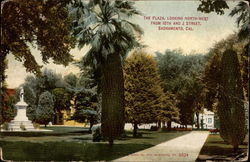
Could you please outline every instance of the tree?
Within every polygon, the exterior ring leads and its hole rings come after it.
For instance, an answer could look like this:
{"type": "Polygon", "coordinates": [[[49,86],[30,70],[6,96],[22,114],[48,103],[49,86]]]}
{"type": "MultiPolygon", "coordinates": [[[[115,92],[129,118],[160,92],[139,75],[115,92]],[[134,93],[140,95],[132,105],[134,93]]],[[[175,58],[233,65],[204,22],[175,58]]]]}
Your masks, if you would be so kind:
{"type": "Polygon", "coordinates": [[[245,119],[245,115],[243,89],[240,73],[240,68],[238,59],[236,51],[231,50],[226,50],[223,54],[221,61],[221,75],[219,85],[220,83],[219,92],[219,96],[218,113],[220,120],[220,134],[223,139],[228,142],[232,145],[235,151],[237,150],[239,145],[244,141],[246,133],[245,119]]]}
{"type": "MultiPolygon", "coordinates": [[[[68,109],[70,108],[66,106],[69,104],[70,97],[69,94],[65,91],[61,90],[64,89],[65,85],[64,81],[62,78],[62,76],[49,69],[44,69],[41,75],[39,76],[27,76],[23,85],[25,93],[24,98],[28,105],[27,110],[27,115],[30,120],[35,121],[36,121],[36,110],[38,106],[39,102],[39,98],[42,93],[46,91],[49,91],[50,93],[54,93],[56,98],[54,101],[56,102],[55,106],[57,106],[53,109],[57,110],[68,109]],[[64,91],[61,93],[57,92],[59,87],[59,92],[60,90],[64,91]],[[60,100],[60,98],[61,97],[64,97],[64,100],[60,100]],[[60,96],[57,95],[62,95],[59,97],[60,96]]],[[[55,113],[55,119],[57,118],[55,113]]],[[[18,89],[17,92],[19,91],[18,89]]]]}
{"type": "Polygon", "coordinates": [[[184,125],[193,124],[193,115],[196,110],[196,106],[199,106],[194,104],[196,101],[197,96],[201,93],[202,82],[201,77],[202,79],[202,74],[204,70],[205,56],[200,54],[196,54],[184,55],[181,50],[166,50],[165,54],[157,53],[156,57],[157,63],[158,61],[159,70],[163,84],[164,91],[172,93],[176,98],[179,101],[176,106],[178,107],[180,115],[180,123],[184,125]]]}
{"type": "Polygon", "coordinates": [[[95,80],[94,78],[93,80],[92,69],[89,67],[81,67],[80,65],[81,71],[81,73],[78,80],[78,87],[76,91],[75,92],[75,110],[74,114],[71,119],[75,120],[79,122],[85,122],[86,120],[90,123],[90,127],[89,130],[91,131],[92,126],[98,122],[97,102],[97,84],[95,80]]]}
{"type": "MultiPolygon", "coordinates": [[[[249,80],[248,65],[248,53],[246,48],[245,48],[249,42],[249,40],[242,40],[238,38],[237,34],[234,34],[229,36],[225,39],[218,42],[211,48],[208,54],[208,60],[205,69],[205,74],[203,79],[207,90],[206,95],[206,107],[211,108],[212,110],[213,105],[217,102],[218,98],[219,88],[220,85],[218,79],[222,75],[221,66],[221,61],[223,54],[223,52],[230,49],[234,50],[237,54],[238,59],[239,57],[239,63],[241,75],[240,75],[242,82],[244,90],[244,99],[247,100],[249,92],[248,87],[248,78],[249,80]]],[[[217,109],[217,106],[213,108],[217,109]]]]}
{"type": "Polygon", "coordinates": [[[36,110],[36,118],[38,119],[36,119],[38,123],[46,125],[44,126],[46,127],[49,122],[53,120],[54,114],[54,103],[52,94],[50,92],[46,91],[41,94],[39,98],[39,102],[38,106],[36,110]]]}
{"type": "Polygon", "coordinates": [[[145,123],[151,123],[157,121],[157,113],[161,108],[161,98],[163,94],[163,90],[161,87],[161,83],[159,74],[157,64],[153,57],[146,53],[142,51],[137,51],[127,58],[124,66],[125,84],[125,107],[126,121],[132,123],[134,127],[133,136],[135,137],[137,133],[138,125],[145,123]]]}
{"type": "Polygon", "coordinates": [[[0,109],[0,119],[2,115],[3,92],[2,89],[5,78],[5,72],[7,65],[6,58],[8,54],[14,55],[15,59],[23,63],[24,66],[28,72],[32,72],[36,74],[40,74],[40,68],[30,50],[30,47],[36,44],[41,53],[42,59],[44,63],[48,63],[49,59],[54,60],[54,63],[66,65],[73,59],[69,52],[74,45],[74,41],[71,35],[71,27],[70,20],[66,6],[69,0],[62,1],[58,0],[43,0],[39,1],[21,0],[5,0],[1,2],[1,24],[0,28],[1,32],[0,61],[0,109]]]}
{"type": "Polygon", "coordinates": [[[54,121],[54,123],[60,123],[60,115],[63,113],[60,111],[65,110],[70,110],[71,102],[71,96],[69,92],[67,92],[65,88],[56,88],[52,90],[52,94],[54,97],[54,112],[56,113],[54,121]]]}
{"type": "Polygon", "coordinates": [[[9,122],[14,119],[14,118],[16,115],[16,111],[15,104],[17,103],[16,100],[17,100],[15,96],[11,96],[6,93],[5,94],[5,101],[3,114],[3,118],[2,122],[9,122]]]}
{"type": "Polygon", "coordinates": [[[101,101],[102,109],[101,124],[102,122],[101,130],[104,137],[108,139],[110,145],[112,146],[114,139],[120,136],[123,131],[124,125],[124,82],[122,66],[122,60],[131,49],[138,45],[137,38],[142,32],[140,27],[126,20],[128,18],[140,13],[133,7],[133,2],[127,1],[118,1],[99,0],[95,1],[91,1],[86,4],[81,1],[76,1],[76,3],[72,5],[72,16],[74,20],[75,28],[74,36],[76,35],[78,44],[80,48],[86,45],[90,45],[90,49],[84,57],[84,62],[89,65],[100,70],[100,82],[99,87],[102,95],[101,101]]]}
{"type": "Polygon", "coordinates": [[[161,122],[167,123],[167,128],[170,129],[171,129],[171,125],[172,121],[177,122],[179,122],[179,109],[177,108],[177,104],[178,102],[175,96],[172,94],[168,92],[166,93],[163,92],[161,99],[162,99],[161,103],[162,103],[161,107],[157,110],[157,120],[161,122]]]}

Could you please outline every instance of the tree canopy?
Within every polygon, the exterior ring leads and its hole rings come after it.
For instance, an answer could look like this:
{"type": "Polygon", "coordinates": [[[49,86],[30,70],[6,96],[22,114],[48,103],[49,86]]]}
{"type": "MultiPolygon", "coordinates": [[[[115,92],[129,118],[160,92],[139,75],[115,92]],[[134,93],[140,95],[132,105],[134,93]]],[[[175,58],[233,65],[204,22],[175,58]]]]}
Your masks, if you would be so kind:
{"type": "Polygon", "coordinates": [[[196,54],[184,55],[181,50],[166,50],[165,54],[156,53],[156,59],[158,63],[159,69],[160,74],[163,81],[163,85],[164,91],[172,93],[176,98],[180,102],[178,102],[177,106],[180,111],[180,120],[181,124],[185,125],[189,124],[193,124],[193,113],[197,110],[196,108],[195,102],[197,102],[197,98],[201,93],[203,88],[202,77],[204,71],[204,67],[206,58],[205,55],[200,54],[196,54]]]}
{"type": "Polygon", "coordinates": [[[51,58],[56,64],[62,64],[66,66],[73,59],[69,52],[74,46],[74,40],[71,35],[71,23],[66,6],[70,0],[61,1],[59,0],[43,0],[39,1],[21,0],[3,0],[1,3],[1,16],[0,14],[1,23],[0,27],[1,33],[1,44],[0,49],[1,53],[0,58],[0,99],[1,103],[0,108],[1,113],[0,116],[0,121],[2,116],[3,90],[2,88],[6,77],[5,75],[5,71],[7,67],[6,57],[10,54],[14,55],[16,60],[22,62],[27,71],[37,74],[41,74],[41,66],[39,65],[31,52],[31,47],[36,47],[40,52],[43,62],[47,64],[51,58]]]}

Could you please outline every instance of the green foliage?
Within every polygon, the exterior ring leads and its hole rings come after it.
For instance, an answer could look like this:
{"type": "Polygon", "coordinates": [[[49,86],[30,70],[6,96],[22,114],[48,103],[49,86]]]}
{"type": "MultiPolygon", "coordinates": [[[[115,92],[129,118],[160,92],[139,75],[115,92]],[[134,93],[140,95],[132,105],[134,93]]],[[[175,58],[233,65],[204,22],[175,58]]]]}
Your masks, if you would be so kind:
{"type": "Polygon", "coordinates": [[[3,129],[4,130],[8,130],[8,123],[6,122],[1,125],[0,126],[0,130],[3,129]]]}
{"type": "Polygon", "coordinates": [[[79,77],[75,76],[74,74],[70,74],[64,77],[64,79],[66,83],[66,89],[72,94],[72,98],[71,99],[74,103],[74,107],[75,111],[73,115],[70,119],[71,120],[75,120],[79,122],[86,122],[86,120],[91,123],[90,124],[90,130],[92,126],[92,125],[96,123],[97,123],[97,86],[95,81],[91,73],[91,69],[87,67],[81,67],[79,68],[83,68],[81,73],[79,77]]]}
{"type": "MultiPolygon", "coordinates": [[[[54,108],[55,112],[60,113],[62,109],[63,110],[69,110],[71,103],[70,104],[71,97],[72,99],[71,93],[66,90],[66,84],[61,75],[56,73],[53,71],[45,68],[40,76],[29,76],[25,78],[25,82],[23,85],[25,93],[24,94],[24,98],[25,100],[28,104],[27,111],[27,115],[30,120],[35,121],[36,121],[36,110],[38,106],[39,102],[39,97],[43,92],[48,91],[53,95],[54,101],[54,108]]],[[[17,94],[19,94],[19,90],[17,90],[17,94]]],[[[57,122],[56,120],[54,121],[57,122]]],[[[55,118],[56,119],[56,115],[55,118]]]]}
{"type": "Polygon", "coordinates": [[[34,128],[36,129],[40,129],[40,124],[36,123],[33,123],[34,128]]]}
{"type": "Polygon", "coordinates": [[[164,91],[168,92],[174,96],[175,100],[180,102],[174,102],[179,110],[180,116],[180,120],[181,124],[185,125],[189,124],[193,124],[193,113],[199,109],[198,106],[202,101],[197,100],[201,95],[204,89],[202,78],[206,56],[200,54],[196,54],[184,55],[181,50],[166,50],[165,54],[156,53],[156,59],[158,63],[159,69],[160,74],[163,81],[162,86],[163,84],[164,91]]]}
{"type": "Polygon", "coordinates": [[[224,14],[224,10],[227,9],[229,9],[229,7],[226,2],[227,1],[221,0],[200,0],[201,2],[202,3],[198,6],[197,10],[205,13],[216,12],[216,13],[221,15],[224,14]]]}
{"type": "Polygon", "coordinates": [[[24,66],[26,67],[27,71],[32,72],[39,73],[40,67],[31,53],[28,43],[32,44],[35,42],[41,52],[41,55],[44,62],[47,63],[50,58],[54,60],[54,62],[66,65],[71,61],[72,61],[72,57],[69,52],[73,45],[73,41],[70,32],[71,27],[70,24],[70,20],[68,16],[68,12],[66,8],[66,3],[61,1],[35,1],[24,0],[20,1],[7,1],[3,2],[2,6],[1,15],[1,20],[3,20],[1,24],[1,29],[2,33],[1,38],[1,53],[7,54],[12,53],[18,61],[23,61],[24,66]]]}
{"type": "Polygon", "coordinates": [[[159,76],[157,64],[153,58],[153,57],[141,51],[137,51],[127,58],[124,66],[125,86],[125,107],[126,121],[134,124],[149,123],[156,121],[156,111],[161,109],[161,97],[163,93],[161,86],[160,76],[159,76]]]}
{"type": "Polygon", "coordinates": [[[173,121],[178,121],[179,117],[179,113],[176,104],[176,100],[174,96],[169,93],[164,93],[161,86],[161,82],[157,64],[153,57],[149,55],[142,51],[135,51],[132,55],[127,58],[124,65],[125,87],[125,109],[126,121],[134,125],[134,137],[137,137],[137,125],[146,123],[150,123],[160,121],[164,122],[173,121]]]}
{"type": "Polygon", "coordinates": [[[167,93],[163,93],[161,97],[161,102],[162,104],[160,109],[158,110],[157,111],[157,117],[158,121],[166,122],[170,122],[174,121],[175,122],[179,122],[179,109],[177,108],[177,104],[178,102],[176,98],[173,94],[167,93]]]}
{"type": "Polygon", "coordinates": [[[54,97],[54,106],[56,111],[60,112],[62,110],[69,110],[71,105],[71,97],[70,93],[69,93],[63,88],[56,88],[52,90],[52,94],[54,97]]]}
{"type": "MultiPolygon", "coordinates": [[[[239,1],[237,6],[234,7],[231,11],[229,15],[229,16],[233,17],[234,16],[238,16],[236,19],[236,24],[238,25],[239,29],[238,35],[240,39],[248,39],[249,31],[248,27],[249,27],[250,18],[249,13],[249,4],[245,1],[239,1]]],[[[229,9],[229,7],[227,4],[226,0],[200,0],[201,2],[197,9],[199,11],[206,13],[216,12],[218,14],[223,15],[225,9],[229,9]]]]}
{"type": "Polygon", "coordinates": [[[242,1],[241,0],[235,8],[231,11],[230,16],[232,16],[232,17],[236,15],[239,15],[236,20],[236,22],[239,28],[240,28],[239,31],[238,35],[240,39],[248,39],[249,31],[250,16],[249,15],[249,3],[242,1]]]}
{"type": "Polygon", "coordinates": [[[16,115],[16,110],[15,105],[17,100],[16,100],[15,96],[6,96],[5,107],[2,109],[4,110],[3,113],[3,121],[5,122],[9,122],[14,119],[14,118],[16,115]]]}
{"type": "Polygon", "coordinates": [[[238,149],[238,146],[244,141],[246,133],[245,119],[245,115],[243,89],[240,73],[240,68],[237,53],[232,50],[226,50],[223,54],[221,61],[221,72],[219,92],[219,96],[218,113],[220,120],[220,134],[223,139],[231,144],[235,148],[233,149],[238,149]]]}
{"type": "Polygon", "coordinates": [[[54,108],[53,110],[54,104],[53,97],[51,93],[47,91],[41,94],[39,98],[39,102],[38,106],[36,110],[36,120],[38,123],[47,125],[49,122],[53,120],[54,114],[54,108]]]}
{"type": "Polygon", "coordinates": [[[101,128],[99,127],[97,127],[93,134],[93,142],[100,142],[102,138],[101,132],[101,128]]]}
{"type": "Polygon", "coordinates": [[[239,39],[236,34],[234,34],[227,37],[227,38],[216,43],[213,48],[209,51],[208,56],[208,60],[207,64],[205,68],[205,74],[204,79],[206,86],[208,90],[206,94],[207,106],[208,107],[212,107],[216,108],[216,105],[213,104],[217,102],[218,90],[220,85],[219,80],[220,76],[222,75],[221,66],[221,61],[224,51],[230,49],[234,50],[237,54],[241,74],[241,78],[244,89],[244,95],[245,101],[247,98],[249,93],[248,86],[249,77],[248,72],[249,69],[248,64],[248,53],[247,48],[249,41],[247,40],[239,40],[239,39]]]}

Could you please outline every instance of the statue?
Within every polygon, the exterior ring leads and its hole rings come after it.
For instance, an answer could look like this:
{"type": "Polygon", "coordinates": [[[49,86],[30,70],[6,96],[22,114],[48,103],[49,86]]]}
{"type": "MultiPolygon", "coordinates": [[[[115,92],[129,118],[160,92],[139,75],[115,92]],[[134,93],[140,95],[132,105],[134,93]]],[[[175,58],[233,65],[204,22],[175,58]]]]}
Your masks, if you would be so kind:
{"type": "Polygon", "coordinates": [[[20,101],[23,102],[24,102],[24,91],[23,87],[21,87],[20,96],[20,101]]]}

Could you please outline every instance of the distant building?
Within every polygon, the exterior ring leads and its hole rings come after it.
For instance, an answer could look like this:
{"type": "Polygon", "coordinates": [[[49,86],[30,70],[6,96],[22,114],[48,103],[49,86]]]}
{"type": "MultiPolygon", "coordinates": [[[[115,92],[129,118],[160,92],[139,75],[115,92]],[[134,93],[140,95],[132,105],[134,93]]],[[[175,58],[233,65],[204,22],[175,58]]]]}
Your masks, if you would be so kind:
{"type": "MultiPolygon", "coordinates": [[[[206,109],[204,109],[203,113],[199,113],[199,122],[200,128],[207,129],[214,129],[215,120],[214,119],[214,112],[210,111],[209,111],[206,109]]],[[[198,116],[194,115],[194,121],[195,123],[194,128],[197,128],[197,117],[198,116]]]]}

